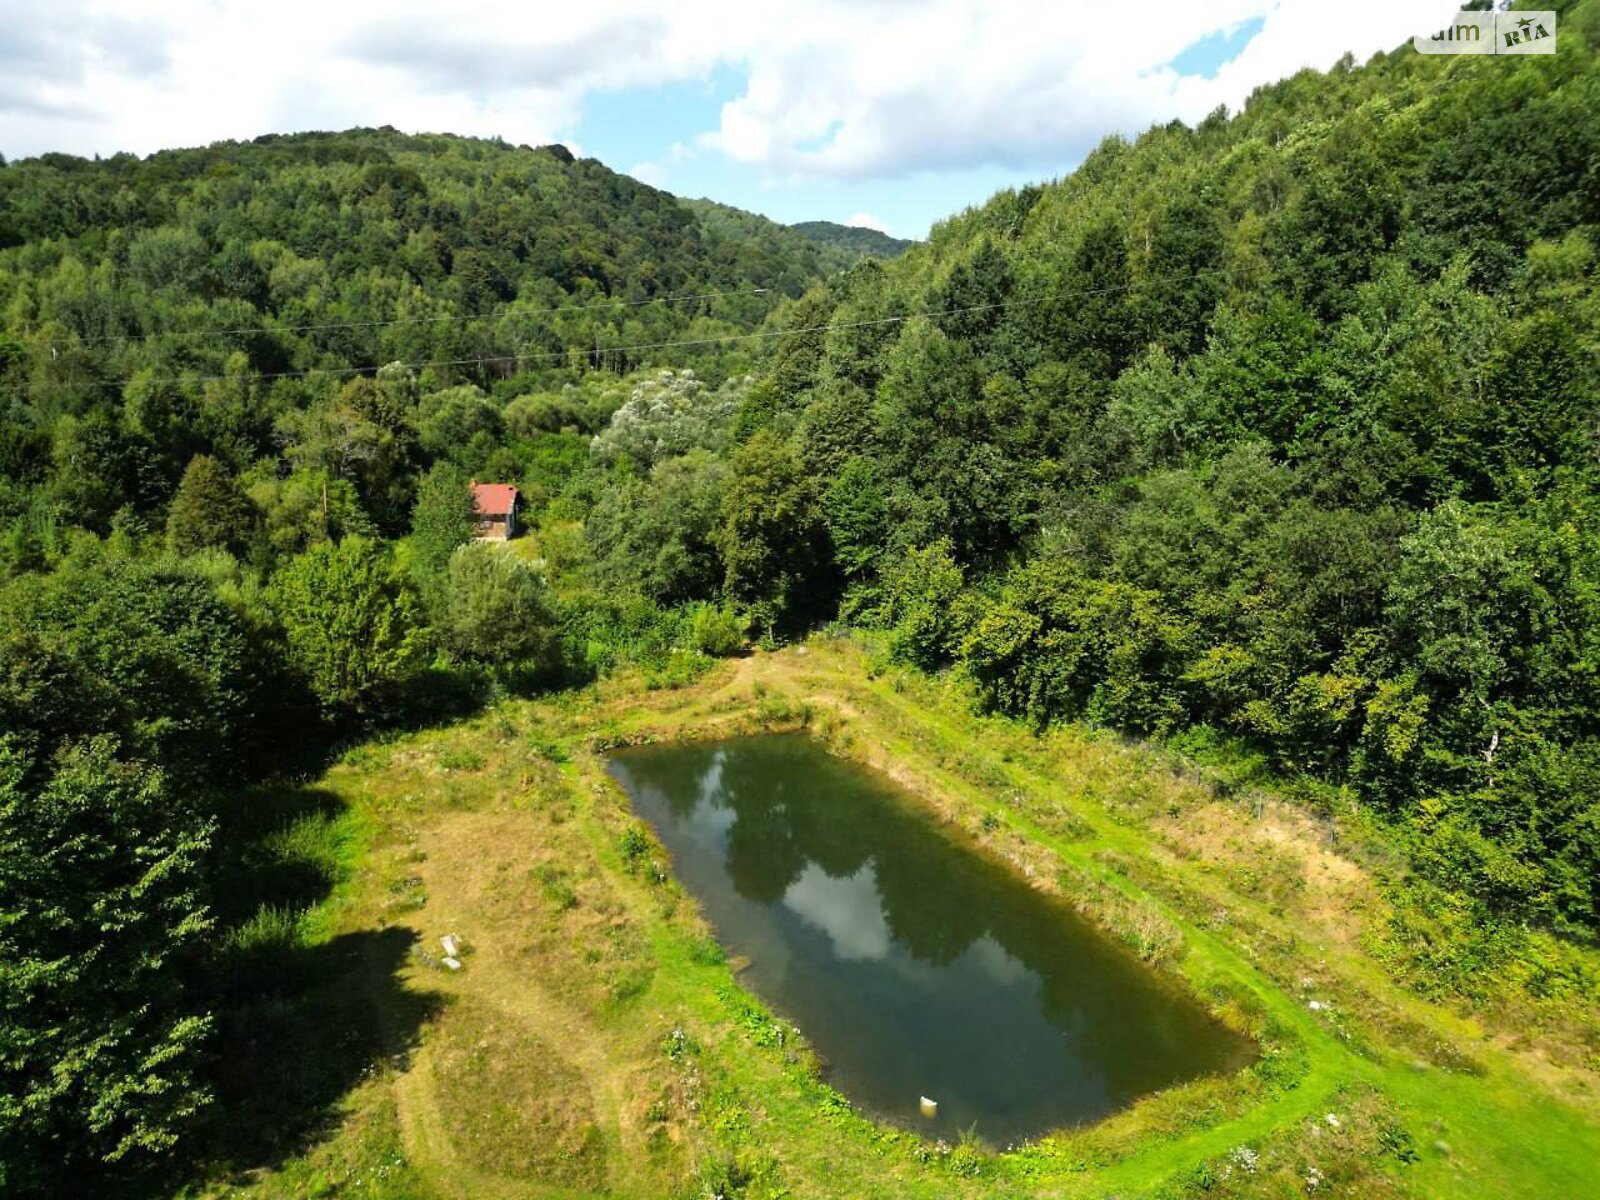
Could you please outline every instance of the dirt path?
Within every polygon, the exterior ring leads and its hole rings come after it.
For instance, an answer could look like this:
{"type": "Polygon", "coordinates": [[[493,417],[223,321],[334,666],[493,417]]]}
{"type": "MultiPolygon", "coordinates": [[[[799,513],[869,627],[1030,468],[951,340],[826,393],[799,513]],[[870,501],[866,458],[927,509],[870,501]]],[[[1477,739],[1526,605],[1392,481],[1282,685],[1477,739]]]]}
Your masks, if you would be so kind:
{"type": "MultiPolygon", "coordinates": [[[[1272,802],[1264,813],[1247,812],[1143,749],[1069,730],[1038,740],[1014,725],[976,720],[934,680],[873,676],[859,651],[846,646],[755,655],[725,663],[695,687],[644,693],[618,683],[555,703],[508,704],[477,722],[418,736],[354,778],[391,833],[363,903],[382,907],[385,880],[400,878],[427,900],[388,919],[408,926],[435,960],[446,932],[467,940],[463,971],[449,973],[422,955],[406,970],[409,985],[447,997],[407,1068],[391,1080],[400,1146],[430,1195],[498,1198],[684,1194],[731,1128],[782,1157],[793,1182],[851,1178],[852,1194],[889,1196],[921,1175],[903,1163],[887,1176],[816,1125],[815,1113],[730,1026],[713,977],[696,973],[688,943],[703,936],[691,903],[625,866],[618,844],[633,818],[592,748],[641,739],[809,725],[839,750],[888,772],[1047,891],[1120,874],[1126,879],[1101,894],[1115,908],[1121,889],[1135,889],[1186,916],[1190,951],[1215,978],[1272,973],[1277,985],[1258,994],[1311,1046],[1314,1068],[1303,1084],[1238,1118],[1192,1135],[1156,1139],[1103,1176],[1133,1188],[1160,1176],[1169,1166],[1222,1153],[1237,1139],[1277,1136],[1352,1081],[1387,1069],[1351,1057],[1306,1006],[1301,978],[1314,972],[1353,1016],[1362,990],[1380,1002],[1360,1014],[1388,1039],[1397,1013],[1457,1041],[1470,1023],[1400,992],[1361,951],[1361,912],[1373,895],[1370,877],[1301,813],[1272,802]],[[700,1108],[662,1048],[667,1032],[687,1017],[707,1036],[706,1075],[721,1074],[724,1116],[700,1108]],[[1225,929],[1208,921],[1226,908],[1225,929]]],[[[1429,1073],[1428,1087],[1458,1087],[1462,1103],[1476,1103],[1472,1082],[1429,1073]]],[[[1429,1158],[1434,1181],[1456,1180],[1457,1159],[1429,1158]]],[[[1060,1193],[1077,1195],[1094,1184],[1084,1176],[1060,1193]]]]}
{"type": "MultiPolygon", "coordinates": [[[[448,997],[448,1006],[471,1006],[476,1027],[492,1031],[497,1039],[534,1046],[551,1060],[542,1074],[569,1082],[560,1102],[574,1123],[589,1117],[612,1152],[605,1157],[612,1163],[645,1154],[639,1128],[629,1111],[638,1082],[629,1056],[615,1053],[613,1032],[600,1027],[581,1005],[559,993],[549,947],[527,931],[549,922],[548,906],[540,896],[530,867],[548,848],[548,826],[530,812],[460,812],[441,815],[418,831],[418,844],[427,857],[416,869],[429,895],[426,906],[409,921],[430,954],[440,952],[439,937],[448,932],[466,940],[470,950],[459,973],[420,963],[412,970],[448,997]]],[[[440,1039],[436,1031],[396,1086],[399,1114],[408,1155],[443,1166],[442,1178],[457,1181],[456,1195],[560,1196],[586,1194],[557,1182],[533,1184],[502,1179],[473,1162],[448,1136],[445,1106],[452,1102],[440,1085],[440,1039]]]]}

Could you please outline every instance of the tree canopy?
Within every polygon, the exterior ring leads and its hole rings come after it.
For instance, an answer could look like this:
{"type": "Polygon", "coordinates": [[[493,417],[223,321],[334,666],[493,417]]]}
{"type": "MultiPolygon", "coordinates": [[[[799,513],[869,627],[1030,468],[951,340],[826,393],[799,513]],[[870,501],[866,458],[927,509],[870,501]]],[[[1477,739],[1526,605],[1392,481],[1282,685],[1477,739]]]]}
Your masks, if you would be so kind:
{"type": "Polygon", "coordinates": [[[57,155],[0,164],[0,952],[0,1188],[26,1195],[182,1144],[211,1093],[205,1012],[218,990],[189,949],[209,945],[224,794],[287,767],[282,752],[409,720],[436,720],[517,688],[582,684],[626,663],[667,684],[739,648],[841,621],[920,670],[954,673],[984,706],[1032,724],[1081,721],[1209,755],[1381,827],[1414,886],[1485,928],[1600,932],[1600,72],[1595,0],[1564,9],[1558,54],[1442,58],[1402,50],[1258,88],[1240,112],[1108,139],[1061,180],[996,194],[889,261],[711,203],[687,203],[560,149],[381,129],[297,135],[92,162],[57,155]],[[504,547],[474,542],[469,480],[515,485],[524,535],[504,547]]]}

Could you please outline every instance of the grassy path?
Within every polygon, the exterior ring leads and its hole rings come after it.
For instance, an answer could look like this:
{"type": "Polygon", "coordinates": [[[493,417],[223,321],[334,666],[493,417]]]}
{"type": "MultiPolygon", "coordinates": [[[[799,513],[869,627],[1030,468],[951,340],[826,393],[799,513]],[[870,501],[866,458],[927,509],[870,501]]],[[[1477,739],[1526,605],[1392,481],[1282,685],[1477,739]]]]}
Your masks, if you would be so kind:
{"type": "MultiPolygon", "coordinates": [[[[349,878],[305,926],[322,938],[400,926],[423,952],[449,931],[470,941],[465,970],[449,974],[424,952],[401,971],[402,994],[441,997],[414,1050],[348,1093],[330,1133],[298,1157],[245,1179],[249,1195],[415,1198],[628,1196],[831,1197],[1296,1195],[1582,1196],[1600,1159],[1600,1126],[1591,1092],[1556,1093],[1512,1055],[1485,1042],[1473,1022],[1398,989],[1352,939],[1331,939],[1298,909],[1241,887],[1202,855],[1185,857],[1136,807],[1190,811],[1215,797],[1144,751],[1068,729],[1039,740],[1013,724],[974,717],[936,684],[914,676],[872,675],[859,649],[822,642],[724,665],[694,687],[641,693],[618,681],[580,695],[505,705],[464,724],[356,753],[321,782],[347,805],[341,829],[362,842],[349,878]],[[737,732],[807,723],[839,752],[889,772],[911,793],[1047,890],[1084,894],[1086,911],[1156,957],[1198,994],[1261,1031],[1296,1064],[1283,1078],[1258,1070],[1172,1089],[1102,1123],[998,1156],[936,1147],[861,1117],[813,1078],[804,1044],[738,990],[690,899],[656,860],[644,866],[619,852],[620,835],[635,823],[598,750],[621,741],[737,732]],[[1418,1047],[1434,1041],[1480,1066],[1478,1075],[1432,1065],[1418,1047]],[[1310,1009],[1301,973],[1334,1008],[1310,1009]]],[[[381,988],[370,1001],[381,1010],[396,1000],[381,988]]]]}
{"type": "MultiPolygon", "coordinates": [[[[1508,1056],[1482,1047],[1473,1052],[1486,1062],[1483,1077],[1422,1068],[1412,1056],[1385,1047],[1378,1062],[1353,1053],[1299,1002],[1263,976],[1215,935],[1198,929],[1159,898],[1145,896],[1184,926],[1189,949],[1185,972],[1197,980],[1224,975],[1250,988],[1279,1022],[1293,1028],[1307,1048],[1311,1065],[1300,1087],[1234,1121],[1159,1145],[1097,1174],[1082,1195],[1145,1188],[1191,1164],[1325,1112],[1340,1089],[1354,1082],[1371,1083],[1399,1101],[1410,1114],[1451,1131],[1454,1140],[1436,1139],[1423,1148],[1408,1180],[1419,1195],[1579,1196],[1600,1181],[1600,1127],[1589,1112],[1551,1098],[1508,1056]]],[[[1141,894],[1131,882],[1098,866],[1097,853],[1109,849],[1132,858],[1152,856],[1151,840],[1141,830],[1113,822],[1100,806],[1080,795],[1069,801],[1060,795],[1063,783],[1038,764],[1016,759],[986,761],[1016,797],[1051,798],[1069,805],[1074,819],[1088,827],[1089,835],[1063,839],[1026,815],[1027,805],[988,801],[956,772],[938,771],[940,788],[971,793],[973,801],[1022,835],[1131,896],[1141,894]]],[[[885,739],[890,757],[925,759],[929,738],[970,746],[968,753],[984,758],[984,740],[972,737],[972,717],[946,717],[934,706],[915,704],[887,681],[864,681],[844,665],[822,670],[809,666],[795,673],[814,703],[846,695],[858,711],[867,696],[921,736],[885,739]]],[[[1434,1026],[1444,1038],[1476,1033],[1475,1024],[1404,991],[1384,978],[1377,963],[1344,947],[1322,944],[1317,954],[1337,960],[1341,975],[1354,986],[1381,992],[1381,1001],[1434,1026]]],[[[1211,902],[1249,909],[1256,922],[1282,927],[1287,923],[1253,898],[1225,890],[1213,877],[1191,874],[1190,883],[1211,902]]],[[[1166,869],[1185,870],[1167,858],[1166,869]]]]}

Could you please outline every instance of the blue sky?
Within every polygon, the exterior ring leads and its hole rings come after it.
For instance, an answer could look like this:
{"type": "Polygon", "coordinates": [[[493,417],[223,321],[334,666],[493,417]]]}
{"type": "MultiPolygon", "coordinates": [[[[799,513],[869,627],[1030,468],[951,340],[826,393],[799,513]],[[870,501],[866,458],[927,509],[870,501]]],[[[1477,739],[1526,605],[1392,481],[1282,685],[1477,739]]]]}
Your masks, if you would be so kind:
{"type": "Polygon", "coordinates": [[[1196,76],[1207,79],[1215,79],[1223,66],[1237,58],[1264,27],[1264,17],[1255,17],[1239,23],[1236,28],[1215,30],[1188,46],[1171,60],[1170,66],[1179,76],[1196,76]]]}
{"type": "MultiPolygon", "coordinates": [[[[716,128],[722,107],[738,98],[748,86],[747,74],[733,67],[719,67],[704,78],[654,87],[593,94],[585,99],[574,137],[583,152],[682,196],[708,197],[788,223],[817,219],[852,222],[863,218],[897,236],[921,238],[935,221],[982,201],[1001,189],[1059,175],[1077,165],[1075,161],[1043,161],[1027,164],[988,163],[956,170],[913,171],[881,179],[798,178],[775,180],[757,168],[720,154],[695,153],[694,132],[716,128]]],[[[1231,28],[1220,28],[1188,45],[1167,64],[1177,75],[1212,80],[1263,30],[1264,18],[1252,17],[1231,28]]]]}
{"type": "Polygon", "coordinates": [[[54,150],[80,154],[139,153],[269,133],[372,125],[503,138],[517,144],[559,141],[676,194],[709,197],[789,222],[814,219],[878,225],[899,236],[922,237],[934,222],[1010,186],[1063,175],[1108,134],[1130,136],[1175,118],[1195,123],[1222,103],[1236,110],[1254,88],[1304,68],[1325,69],[1349,51],[1360,60],[1433,29],[1456,5],[1432,0],[1239,0],[1151,0],[1119,10],[1067,0],[724,0],[591,0],[583,6],[512,5],[501,0],[274,0],[0,0],[0,151],[10,159],[54,150]]]}
{"type": "Polygon", "coordinates": [[[702,80],[588,96],[573,139],[584,153],[685,197],[707,197],[789,223],[819,219],[848,223],[863,217],[896,236],[922,238],[934,221],[982,201],[1002,188],[1060,173],[1072,164],[1039,165],[1032,170],[992,164],[952,171],[914,172],[878,179],[842,180],[822,177],[775,180],[755,166],[695,149],[695,132],[716,128],[721,107],[742,93],[747,81],[739,70],[724,67],[702,80]]]}

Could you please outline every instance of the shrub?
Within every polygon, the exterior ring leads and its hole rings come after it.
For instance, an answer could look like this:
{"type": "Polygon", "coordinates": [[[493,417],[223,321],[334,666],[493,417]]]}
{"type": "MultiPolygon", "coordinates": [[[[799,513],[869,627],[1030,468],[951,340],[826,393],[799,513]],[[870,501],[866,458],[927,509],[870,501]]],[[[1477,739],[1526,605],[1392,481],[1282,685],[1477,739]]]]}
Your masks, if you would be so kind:
{"type": "Polygon", "coordinates": [[[330,709],[368,710],[378,692],[400,680],[418,665],[426,640],[417,601],[394,567],[391,554],[384,545],[358,537],[347,537],[342,542],[320,544],[293,560],[274,581],[272,602],[286,633],[292,663],[305,674],[318,698],[330,709]]]}
{"type": "Polygon", "coordinates": [[[455,550],[450,557],[445,609],[441,632],[446,645],[461,658],[499,665],[518,663],[543,665],[551,658],[555,645],[556,620],[544,579],[538,571],[504,547],[472,542],[455,550]]]}
{"type": "Polygon", "coordinates": [[[744,645],[745,623],[732,609],[706,604],[691,607],[691,644],[696,651],[714,657],[724,657],[737,653],[744,645]]]}
{"type": "Polygon", "coordinates": [[[637,826],[629,826],[619,838],[619,850],[628,869],[633,871],[642,859],[650,852],[651,846],[649,837],[637,826]]]}

